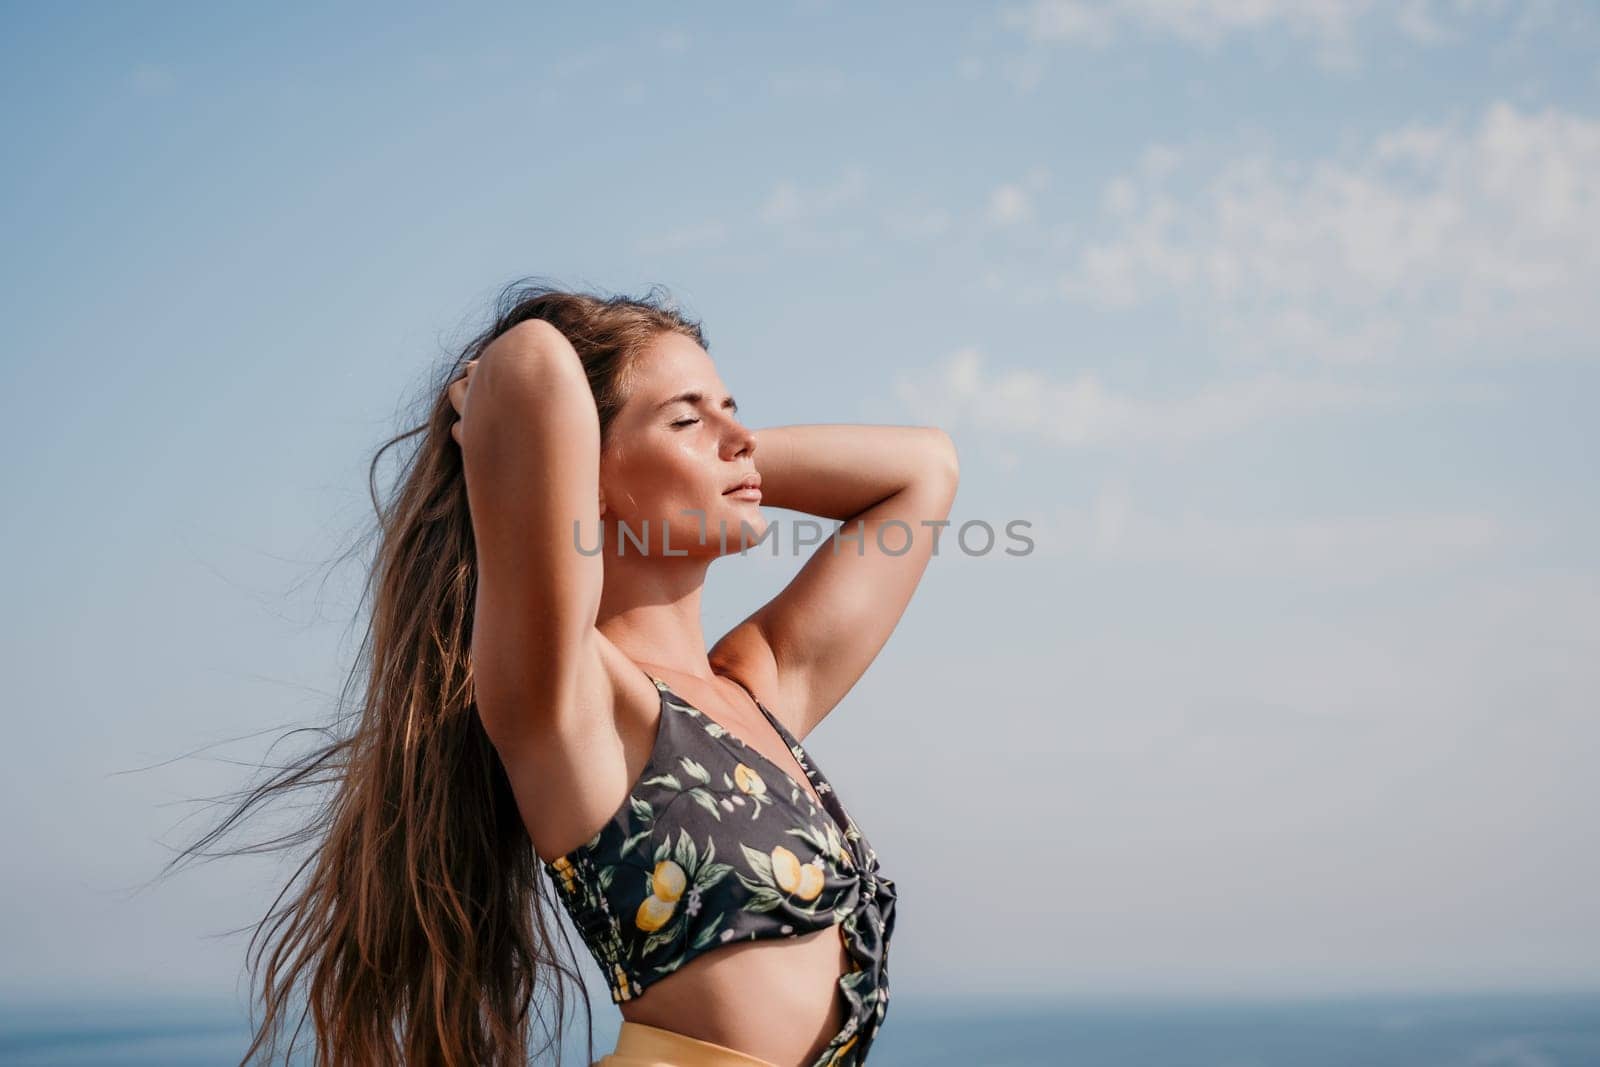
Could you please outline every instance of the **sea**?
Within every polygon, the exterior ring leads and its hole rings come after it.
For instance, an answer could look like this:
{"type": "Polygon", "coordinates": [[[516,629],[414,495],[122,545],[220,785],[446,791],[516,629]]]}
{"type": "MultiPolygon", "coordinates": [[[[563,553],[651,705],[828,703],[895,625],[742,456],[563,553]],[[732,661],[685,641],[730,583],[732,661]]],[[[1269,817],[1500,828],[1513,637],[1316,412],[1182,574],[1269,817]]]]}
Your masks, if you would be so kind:
{"type": "MultiPolygon", "coordinates": [[[[1055,1067],[1600,1067],[1600,995],[1596,993],[1397,995],[1261,1001],[1139,1000],[1097,1002],[1074,999],[986,1002],[907,995],[892,1002],[869,1067],[1055,1067]]],[[[247,1042],[247,1014],[232,1001],[129,999],[118,1000],[10,1002],[0,1006],[0,1065],[208,1067],[239,1064],[247,1042]]],[[[609,1049],[621,1020],[603,1003],[594,1020],[596,1056],[609,1049]]],[[[583,1067],[587,1063],[581,1012],[564,1047],[563,1067],[583,1067]]]]}

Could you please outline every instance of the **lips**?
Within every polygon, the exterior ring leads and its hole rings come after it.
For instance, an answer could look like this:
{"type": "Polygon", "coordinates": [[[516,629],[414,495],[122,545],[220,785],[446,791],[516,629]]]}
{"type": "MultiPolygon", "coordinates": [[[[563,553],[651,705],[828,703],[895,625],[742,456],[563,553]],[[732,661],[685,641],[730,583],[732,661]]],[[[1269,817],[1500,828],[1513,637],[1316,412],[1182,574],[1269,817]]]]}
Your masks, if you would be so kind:
{"type": "Polygon", "coordinates": [[[752,473],[745,476],[738,482],[725,489],[723,495],[743,489],[759,489],[761,482],[759,474],[752,473]]]}

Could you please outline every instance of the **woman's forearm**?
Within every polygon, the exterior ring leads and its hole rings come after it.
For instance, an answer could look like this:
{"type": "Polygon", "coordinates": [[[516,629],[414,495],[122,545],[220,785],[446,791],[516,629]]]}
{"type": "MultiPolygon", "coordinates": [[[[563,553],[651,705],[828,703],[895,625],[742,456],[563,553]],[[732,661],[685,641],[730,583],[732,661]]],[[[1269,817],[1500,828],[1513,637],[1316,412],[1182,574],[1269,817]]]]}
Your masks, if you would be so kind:
{"type": "Polygon", "coordinates": [[[761,476],[762,504],[838,520],[851,518],[920,479],[954,475],[955,450],[947,433],[935,427],[850,424],[807,424],[756,429],[757,445],[753,460],[761,476]]]}

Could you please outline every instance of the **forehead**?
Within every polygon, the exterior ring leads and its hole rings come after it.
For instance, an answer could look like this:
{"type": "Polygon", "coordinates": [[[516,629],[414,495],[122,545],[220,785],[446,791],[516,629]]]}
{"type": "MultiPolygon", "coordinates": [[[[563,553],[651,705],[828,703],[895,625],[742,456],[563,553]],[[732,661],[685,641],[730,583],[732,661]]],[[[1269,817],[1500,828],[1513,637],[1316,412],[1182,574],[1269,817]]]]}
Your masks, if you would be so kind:
{"type": "Polygon", "coordinates": [[[631,369],[631,398],[649,408],[680,392],[697,390],[717,400],[726,393],[726,389],[709,354],[692,339],[676,333],[668,333],[659,337],[641,352],[631,369]]]}

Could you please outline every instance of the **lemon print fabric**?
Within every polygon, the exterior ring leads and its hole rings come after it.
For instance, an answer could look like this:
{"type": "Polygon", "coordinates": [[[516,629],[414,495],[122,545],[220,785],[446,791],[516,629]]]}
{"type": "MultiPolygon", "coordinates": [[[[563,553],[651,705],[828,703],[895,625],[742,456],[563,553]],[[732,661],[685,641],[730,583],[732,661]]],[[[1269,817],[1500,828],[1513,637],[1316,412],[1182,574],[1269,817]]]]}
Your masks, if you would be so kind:
{"type": "Polygon", "coordinates": [[[896,887],[879,869],[878,858],[819,768],[777,718],[756,701],[770,728],[779,734],[811,788],[655,679],[661,698],[661,718],[654,751],[616,814],[581,847],[544,865],[554,889],[607,980],[614,1003],[643,996],[650,985],[697,957],[731,943],[794,936],[838,926],[852,964],[836,983],[847,1021],[810,1067],[861,1067],[881,1026],[888,1001],[887,950],[895,919],[896,887]]]}

